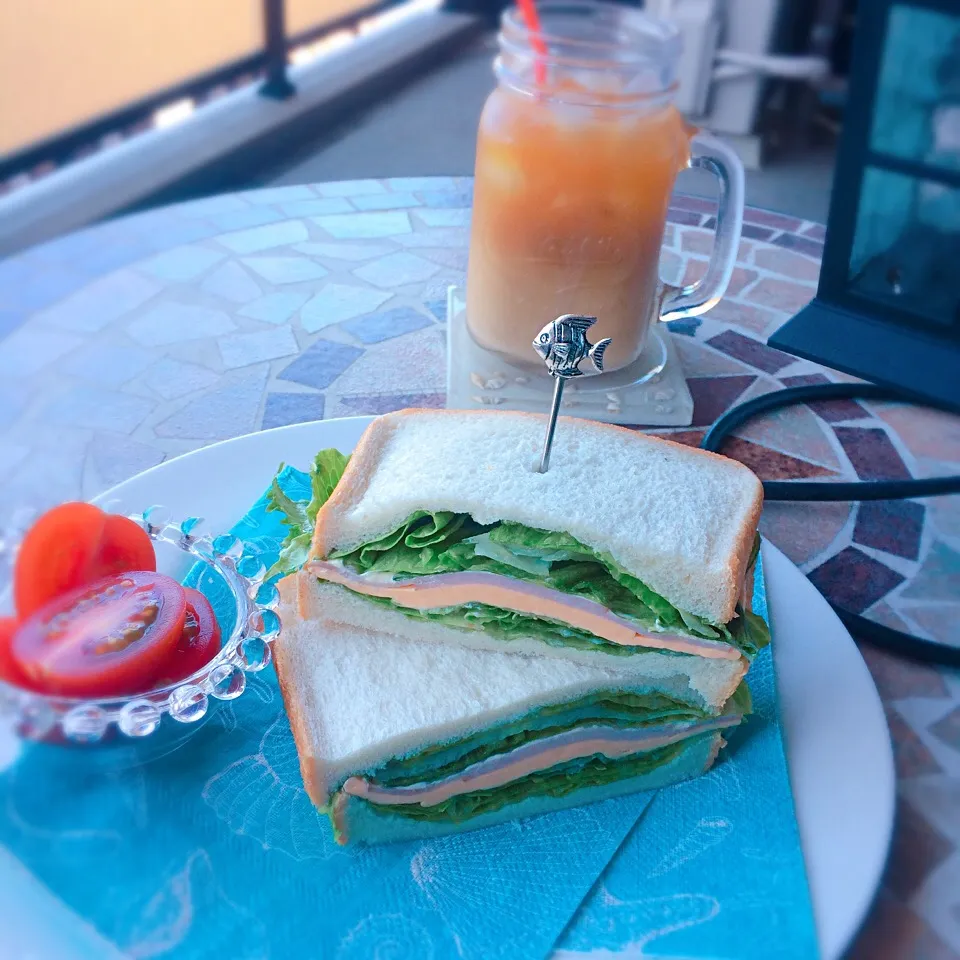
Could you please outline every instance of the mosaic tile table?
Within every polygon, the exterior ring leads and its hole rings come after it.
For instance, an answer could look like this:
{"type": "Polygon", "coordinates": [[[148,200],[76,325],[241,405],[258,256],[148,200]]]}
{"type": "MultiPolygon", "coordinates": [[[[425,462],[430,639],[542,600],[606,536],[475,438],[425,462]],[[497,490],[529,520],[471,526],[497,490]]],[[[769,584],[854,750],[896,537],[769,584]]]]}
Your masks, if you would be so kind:
{"type": "MultiPolygon", "coordinates": [[[[0,522],[19,506],[87,497],[161,461],[209,443],[263,428],[327,417],[379,413],[408,405],[443,406],[446,287],[464,282],[472,182],[459,179],[406,179],[293,186],[215,197],[117,220],[52,242],[0,264],[0,522]]],[[[860,959],[960,957],[960,677],[862,646],[885,703],[896,749],[900,802],[897,838],[878,904],[852,955],[860,959]]],[[[836,603],[888,625],[960,645],[960,499],[942,498],[909,502],[809,505],[769,504],[762,529],[836,603]]],[[[820,382],[837,376],[764,346],[765,337],[813,296],[824,234],[822,226],[759,210],[748,210],[737,267],[726,299],[699,324],[674,335],[695,402],[694,425],[673,433],[682,442],[698,443],[705,427],[734,402],[791,384],[820,382]]],[[[960,419],[896,406],[843,401],[790,410],[747,426],[726,449],[766,478],[874,479],[956,473],[960,461],[960,419]]],[[[711,242],[708,202],[678,196],[665,237],[664,272],[688,281],[704,269],[711,242]]]]}

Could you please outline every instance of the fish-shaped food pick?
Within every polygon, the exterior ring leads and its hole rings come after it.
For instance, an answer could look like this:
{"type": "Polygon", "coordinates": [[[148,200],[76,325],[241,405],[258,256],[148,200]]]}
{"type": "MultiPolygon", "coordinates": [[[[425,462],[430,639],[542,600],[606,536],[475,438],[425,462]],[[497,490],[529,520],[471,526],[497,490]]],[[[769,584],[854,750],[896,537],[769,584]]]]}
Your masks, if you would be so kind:
{"type": "Polygon", "coordinates": [[[578,365],[588,356],[598,372],[603,372],[603,354],[611,342],[611,338],[606,338],[591,346],[585,333],[596,321],[596,317],[573,315],[563,315],[546,325],[533,341],[533,348],[544,361],[551,376],[555,377],[555,387],[538,473],[545,473],[548,469],[551,451],[565,380],[584,375],[578,365]]]}
{"type": "Polygon", "coordinates": [[[551,375],[565,379],[584,375],[578,365],[588,356],[597,371],[602,373],[604,352],[612,341],[608,337],[592,345],[587,340],[587,330],[596,323],[597,317],[573,315],[563,315],[546,325],[533,342],[534,349],[544,361],[551,375]]]}

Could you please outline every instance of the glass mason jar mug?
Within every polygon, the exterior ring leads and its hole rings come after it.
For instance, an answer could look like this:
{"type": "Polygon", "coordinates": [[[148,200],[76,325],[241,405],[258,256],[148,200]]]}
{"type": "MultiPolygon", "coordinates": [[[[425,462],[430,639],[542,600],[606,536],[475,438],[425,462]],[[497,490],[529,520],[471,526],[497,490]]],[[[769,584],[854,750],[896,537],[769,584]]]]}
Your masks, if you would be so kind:
{"type": "Polygon", "coordinates": [[[702,314],[720,299],[730,278],[739,242],[743,207],[743,169],[732,150],[687,125],[673,105],[681,40],[675,27],[626,7],[594,2],[548,2],[540,5],[542,34],[532,37],[515,8],[504,13],[495,68],[499,83],[487,100],[479,125],[473,215],[467,281],[467,326],[475,342],[522,366],[539,364],[530,343],[544,324],[564,313],[597,316],[590,340],[613,338],[603,360],[607,371],[628,366],[641,354],[652,322],[702,314]],[[670,197],[678,171],[690,167],[703,167],[718,177],[720,194],[714,250],[707,270],[700,282],[679,288],[659,280],[659,256],[670,197]]]}

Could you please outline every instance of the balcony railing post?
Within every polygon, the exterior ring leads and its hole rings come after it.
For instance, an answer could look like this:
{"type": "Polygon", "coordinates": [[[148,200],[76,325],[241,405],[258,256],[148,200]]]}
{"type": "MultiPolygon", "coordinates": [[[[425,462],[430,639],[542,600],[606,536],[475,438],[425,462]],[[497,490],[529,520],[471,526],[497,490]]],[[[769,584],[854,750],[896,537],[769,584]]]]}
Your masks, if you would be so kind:
{"type": "Polygon", "coordinates": [[[444,0],[442,9],[457,13],[465,13],[481,17],[493,24],[497,23],[503,10],[511,5],[512,0],[444,0]]]}
{"type": "Polygon", "coordinates": [[[264,6],[265,53],[266,59],[266,78],[259,91],[262,96],[278,99],[287,99],[295,93],[295,88],[287,76],[287,43],[285,27],[285,0],[263,0],[264,6]]]}

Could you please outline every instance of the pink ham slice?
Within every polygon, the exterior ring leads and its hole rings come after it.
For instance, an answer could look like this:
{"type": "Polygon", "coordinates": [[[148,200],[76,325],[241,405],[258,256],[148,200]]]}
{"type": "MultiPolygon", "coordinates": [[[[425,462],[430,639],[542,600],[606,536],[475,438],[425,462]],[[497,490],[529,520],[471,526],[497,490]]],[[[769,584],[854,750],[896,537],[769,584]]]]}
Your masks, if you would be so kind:
{"type": "Polygon", "coordinates": [[[396,604],[414,609],[429,609],[459,606],[472,602],[481,603],[524,614],[556,620],[586,631],[611,643],[691,654],[713,659],[740,659],[741,652],[727,642],[662,633],[648,634],[638,632],[634,623],[611,612],[594,600],[569,594],[536,584],[488,572],[466,572],[432,575],[394,581],[357,574],[337,562],[314,560],[308,566],[309,571],[321,579],[344,586],[360,594],[390,599],[396,604]]]}
{"type": "Polygon", "coordinates": [[[343,792],[375,803],[390,805],[417,803],[423,806],[433,806],[455,796],[479,790],[495,789],[535,772],[546,770],[561,763],[598,754],[610,759],[616,759],[659,748],[706,732],[719,730],[738,724],[742,718],[737,714],[696,722],[672,723],[631,730],[613,730],[608,727],[586,727],[568,731],[520,746],[504,754],[494,756],[468,767],[461,773],[437,781],[402,787],[384,787],[364,778],[355,776],[347,779],[342,788],[343,792]]]}

